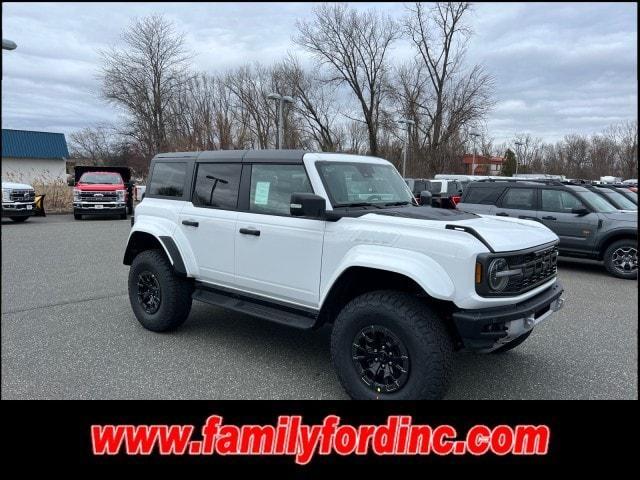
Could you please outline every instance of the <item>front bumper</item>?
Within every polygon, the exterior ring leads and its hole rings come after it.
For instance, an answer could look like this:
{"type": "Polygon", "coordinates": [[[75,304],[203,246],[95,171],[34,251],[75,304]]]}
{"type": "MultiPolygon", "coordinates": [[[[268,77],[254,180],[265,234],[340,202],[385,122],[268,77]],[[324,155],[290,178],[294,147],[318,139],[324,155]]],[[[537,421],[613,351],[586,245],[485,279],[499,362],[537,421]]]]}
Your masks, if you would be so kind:
{"type": "Polygon", "coordinates": [[[33,216],[35,212],[34,202],[12,202],[10,203],[2,203],[2,217],[24,217],[33,216]]]}
{"type": "Polygon", "coordinates": [[[90,215],[94,214],[99,215],[110,215],[126,213],[126,202],[74,202],[74,214],[90,215]]]}
{"type": "Polygon", "coordinates": [[[541,293],[525,301],[512,305],[494,308],[455,311],[452,315],[455,325],[465,347],[472,350],[487,352],[494,350],[520,336],[562,308],[564,301],[562,297],[564,290],[562,284],[557,280],[552,286],[541,293]]]}

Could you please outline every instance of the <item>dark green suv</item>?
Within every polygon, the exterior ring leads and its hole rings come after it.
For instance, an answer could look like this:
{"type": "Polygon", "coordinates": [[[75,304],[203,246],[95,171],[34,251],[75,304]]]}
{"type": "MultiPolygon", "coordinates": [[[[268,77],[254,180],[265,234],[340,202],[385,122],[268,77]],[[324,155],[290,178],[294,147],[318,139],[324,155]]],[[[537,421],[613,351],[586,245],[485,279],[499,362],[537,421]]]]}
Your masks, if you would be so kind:
{"type": "Polygon", "coordinates": [[[526,219],[542,223],[554,232],[560,239],[560,254],[564,256],[579,257],[603,260],[608,271],[617,278],[636,279],[638,266],[637,259],[637,212],[619,210],[601,195],[583,186],[566,184],[557,181],[496,179],[469,183],[463,194],[457,209],[474,213],[526,219]]]}

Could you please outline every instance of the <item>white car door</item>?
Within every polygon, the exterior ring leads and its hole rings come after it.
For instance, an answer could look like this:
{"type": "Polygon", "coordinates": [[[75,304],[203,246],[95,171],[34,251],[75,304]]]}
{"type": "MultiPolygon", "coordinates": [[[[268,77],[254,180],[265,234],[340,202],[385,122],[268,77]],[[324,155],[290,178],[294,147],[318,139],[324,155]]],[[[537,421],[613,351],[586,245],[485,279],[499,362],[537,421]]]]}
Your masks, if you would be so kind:
{"type": "Polygon", "coordinates": [[[321,259],[325,225],[323,220],[293,217],[289,214],[291,193],[314,193],[303,164],[282,164],[258,163],[244,166],[250,169],[251,178],[248,210],[239,212],[237,218],[236,247],[236,280],[239,288],[273,299],[313,308],[318,308],[321,259]]]}
{"type": "Polygon", "coordinates": [[[235,286],[235,241],[238,194],[242,165],[238,163],[199,163],[196,170],[192,201],[187,203],[181,212],[179,226],[191,246],[199,271],[198,280],[224,286],[235,286]]]}

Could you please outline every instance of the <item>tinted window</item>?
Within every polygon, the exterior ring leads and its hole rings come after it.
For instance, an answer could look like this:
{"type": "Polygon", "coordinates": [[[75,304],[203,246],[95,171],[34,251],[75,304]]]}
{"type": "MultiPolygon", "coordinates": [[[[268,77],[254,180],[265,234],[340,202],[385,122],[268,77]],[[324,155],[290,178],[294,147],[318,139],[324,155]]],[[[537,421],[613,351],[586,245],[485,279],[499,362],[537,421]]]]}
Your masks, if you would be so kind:
{"type": "Polygon", "coordinates": [[[433,194],[437,194],[441,193],[442,186],[442,182],[436,181],[428,181],[430,182],[426,182],[426,190],[430,191],[433,194]]]}
{"type": "Polygon", "coordinates": [[[585,208],[583,203],[575,196],[568,192],[560,190],[555,190],[543,189],[541,193],[541,211],[558,212],[571,213],[572,209],[577,208],[585,208]]]}
{"type": "Polygon", "coordinates": [[[186,172],[186,163],[182,162],[170,163],[164,162],[162,163],[156,163],[153,172],[148,190],[150,195],[157,195],[171,197],[182,197],[183,195],[186,172]]]}
{"type": "Polygon", "coordinates": [[[502,192],[503,192],[503,187],[479,187],[469,186],[466,191],[467,193],[464,199],[464,203],[494,205],[502,192]]]}
{"type": "Polygon", "coordinates": [[[192,202],[196,206],[208,206],[216,208],[229,209],[235,209],[237,205],[238,192],[240,180],[241,168],[241,164],[221,164],[217,163],[207,164],[198,164],[196,180],[192,202]]]}
{"type": "Polygon", "coordinates": [[[313,193],[303,165],[266,165],[252,164],[250,199],[250,210],[259,213],[290,215],[290,201],[292,193],[313,193]]]}
{"type": "Polygon", "coordinates": [[[518,209],[523,209],[530,210],[535,209],[535,189],[515,188],[510,188],[506,193],[501,203],[503,208],[518,209]]]}
{"type": "Polygon", "coordinates": [[[455,181],[449,181],[447,187],[447,193],[451,195],[459,195],[459,194],[462,190],[461,184],[459,182],[455,181]]]}

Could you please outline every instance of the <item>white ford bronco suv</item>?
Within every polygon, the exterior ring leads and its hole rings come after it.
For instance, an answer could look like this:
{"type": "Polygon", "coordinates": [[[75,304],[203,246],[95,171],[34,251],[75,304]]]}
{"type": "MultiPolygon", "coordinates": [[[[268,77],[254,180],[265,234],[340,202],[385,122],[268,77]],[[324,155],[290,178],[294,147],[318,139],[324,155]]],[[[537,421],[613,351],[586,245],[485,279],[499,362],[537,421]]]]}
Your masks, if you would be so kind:
{"type": "Polygon", "coordinates": [[[418,205],[402,177],[388,161],[373,157],[286,150],[163,153],[152,159],[145,197],[135,210],[123,263],[130,266],[128,285],[130,302],[135,316],[145,328],[158,332],[174,329],[186,321],[193,299],[306,330],[332,323],[331,358],[343,386],[352,399],[437,399],[445,395],[454,350],[467,349],[484,352],[505,352],[527,339],[534,327],[563,306],[563,288],[556,278],[558,237],[546,227],[534,221],[486,216],[418,205]]]}

